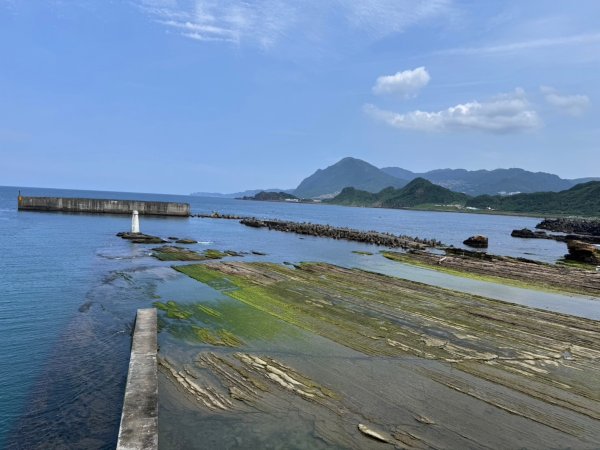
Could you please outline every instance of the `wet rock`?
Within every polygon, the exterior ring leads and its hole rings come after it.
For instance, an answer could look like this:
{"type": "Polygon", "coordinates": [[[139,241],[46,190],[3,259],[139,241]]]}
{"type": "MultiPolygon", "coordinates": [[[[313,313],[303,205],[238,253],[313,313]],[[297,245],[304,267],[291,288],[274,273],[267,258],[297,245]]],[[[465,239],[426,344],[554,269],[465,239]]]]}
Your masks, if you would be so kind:
{"type": "Polygon", "coordinates": [[[369,437],[378,441],[386,443],[391,443],[392,441],[389,435],[383,432],[375,430],[363,424],[358,424],[358,428],[360,432],[369,437]]]}
{"type": "Polygon", "coordinates": [[[143,233],[121,232],[116,234],[123,239],[129,240],[133,243],[140,244],[158,244],[167,242],[159,237],[145,234],[143,233]]]}
{"type": "Polygon", "coordinates": [[[600,265],[600,251],[594,245],[586,243],[581,241],[575,240],[571,240],[567,242],[569,254],[565,255],[565,259],[584,263],[600,265]]]}
{"type": "Polygon", "coordinates": [[[517,238],[536,239],[552,239],[552,236],[550,236],[546,233],[542,231],[534,231],[527,228],[525,228],[518,230],[513,230],[510,235],[517,238]]]}
{"type": "Polygon", "coordinates": [[[176,243],[181,244],[197,244],[198,242],[198,241],[191,239],[187,239],[183,238],[185,239],[178,239],[177,238],[176,243]]]}
{"type": "Polygon", "coordinates": [[[577,234],[585,234],[595,236],[600,236],[600,219],[561,218],[556,219],[546,219],[539,223],[536,228],[555,232],[559,232],[577,234]]]}
{"type": "Polygon", "coordinates": [[[487,248],[488,246],[488,238],[485,236],[480,235],[476,235],[470,237],[464,241],[462,242],[466,245],[475,248],[487,248]]]}

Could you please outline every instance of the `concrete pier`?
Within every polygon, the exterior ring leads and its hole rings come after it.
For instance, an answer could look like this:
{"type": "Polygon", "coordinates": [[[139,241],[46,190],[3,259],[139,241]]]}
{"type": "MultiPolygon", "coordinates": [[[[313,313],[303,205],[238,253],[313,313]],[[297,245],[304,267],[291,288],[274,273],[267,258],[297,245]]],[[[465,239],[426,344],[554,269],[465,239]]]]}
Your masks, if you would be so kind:
{"type": "Polygon", "coordinates": [[[117,214],[126,214],[130,215],[135,211],[142,215],[177,216],[186,217],[190,215],[190,205],[187,203],[163,202],[130,200],[118,200],[83,198],[45,197],[38,197],[18,196],[18,209],[28,211],[44,211],[90,213],[117,214]]]}
{"type": "Polygon", "coordinates": [[[143,449],[154,450],[158,449],[158,390],[157,367],[157,311],[153,308],[138,310],[133,338],[129,368],[117,446],[117,450],[138,450],[143,449]]]}

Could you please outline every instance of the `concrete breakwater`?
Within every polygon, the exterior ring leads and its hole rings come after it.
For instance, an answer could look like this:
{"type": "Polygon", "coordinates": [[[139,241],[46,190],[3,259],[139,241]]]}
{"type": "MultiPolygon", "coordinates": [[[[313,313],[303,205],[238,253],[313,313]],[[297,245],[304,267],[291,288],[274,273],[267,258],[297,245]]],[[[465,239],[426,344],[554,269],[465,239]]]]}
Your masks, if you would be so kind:
{"type": "Polygon", "coordinates": [[[299,223],[286,221],[272,220],[262,220],[254,218],[245,218],[240,221],[241,224],[256,228],[267,228],[271,230],[296,233],[298,234],[347,240],[371,244],[393,248],[414,249],[423,249],[427,247],[437,247],[442,246],[441,242],[431,239],[422,239],[417,237],[403,236],[399,236],[392,234],[373,231],[362,231],[349,228],[309,223],[299,223]]]}
{"type": "Polygon", "coordinates": [[[117,450],[137,450],[141,449],[154,450],[158,449],[158,395],[157,362],[157,312],[155,308],[138,309],[132,344],[128,375],[118,440],[117,450]]]}
{"type": "Polygon", "coordinates": [[[175,216],[186,217],[190,216],[190,205],[186,203],[128,200],[118,200],[83,198],[45,197],[40,197],[18,196],[18,210],[31,211],[51,211],[58,212],[116,214],[131,214],[135,209],[141,215],[175,216]]]}

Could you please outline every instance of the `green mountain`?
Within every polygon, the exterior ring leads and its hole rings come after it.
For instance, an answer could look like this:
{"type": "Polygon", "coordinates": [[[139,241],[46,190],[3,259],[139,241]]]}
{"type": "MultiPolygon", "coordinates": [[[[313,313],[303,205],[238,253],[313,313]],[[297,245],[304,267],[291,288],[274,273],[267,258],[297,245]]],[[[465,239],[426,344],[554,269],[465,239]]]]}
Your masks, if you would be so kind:
{"type": "Polygon", "coordinates": [[[402,188],[398,189],[391,187],[386,188],[377,193],[372,193],[355,189],[350,187],[343,189],[339,194],[328,202],[342,205],[355,206],[365,206],[391,208],[399,208],[414,207],[426,205],[442,205],[457,204],[464,205],[468,199],[467,195],[460,193],[453,192],[445,188],[436,185],[422,178],[416,178],[402,188]]]}
{"type": "Polygon", "coordinates": [[[269,201],[278,201],[293,200],[297,200],[298,198],[291,194],[282,191],[278,192],[262,191],[252,196],[245,196],[240,199],[246,200],[269,201]]]}
{"type": "Polygon", "coordinates": [[[544,192],[550,191],[556,192],[568,189],[582,182],[599,180],[591,178],[570,180],[563,179],[556,175],[542,172],[532,172],[517,168],[506,169],[484,170],[469,171],[464,169],[442,169],[434,170],[424,173],[414,173],[398,167],[386,167],[381,170],[402,180],[411,180],[417,177],[422,177],[434,183],[457,192],[461,192],[471,195],[494,195],[517,192],[521,193],[544,192]]]}
{"type": "Polygon", "coordinates": [[[559,192],[541,192],[508,196],[481,196],[470,199],[465,206],[480,208],[491,208],[497,211],[549,214],[563,214],[587,216],[600,216],[600,181],[593,181],[576,185],[570,189],[559,192]]]}
{"type": "Polygon", "coordinates": [[[496,211],[507,212],[537,214],[563,214],[585,216],[600,216],[600,181],[593,181],[577,185],[567,190],[556,192],[542,192],[504,196],[497,196],[484,195],[472,197],[462,193],[458,193],[434,184],[422,178],[416,178],[404,187],[399,189],[391,188],[384,189],[377,193],[372,193],[348,187],[344,189],[335,197],[327,202],[342,205],[393,208],[403,208],[420,207],[434,205],[458,205],[485,210],[491,209],[496,211]]]}
{"type": "Polygon", "coordinates": [[[377,192],[384,188],[391,186],[396,188],[403,187],[407,182],[399,179],[362,160],[348,157],[341,160],[335,164],[322,170],[320,169],[310,176],[302,181],[293,193],[298,197],[305,198],[313,198],[317,197],[337,194],[345,187],[351,186],[357,189],[372,192],[377,192]]]}

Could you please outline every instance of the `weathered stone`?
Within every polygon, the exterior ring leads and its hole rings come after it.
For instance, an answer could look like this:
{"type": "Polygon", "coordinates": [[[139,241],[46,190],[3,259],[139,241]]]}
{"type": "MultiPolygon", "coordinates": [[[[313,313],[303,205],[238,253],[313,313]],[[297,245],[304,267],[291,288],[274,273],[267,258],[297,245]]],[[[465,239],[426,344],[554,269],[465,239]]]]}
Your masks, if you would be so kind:
{"type": "Polygon", "coordinates": [[[600,219],[563,218],[556,219],[545,219],[535,227],[537,228],[557,232],[571,233],[576,234],[584,234],[596,236],[600,236],[600,219]]]}
{"type": "Polygon", "coordinates": [[[520,238],[535,239],[553,239],[553,237],[542,231],[534,231],[527,228],[524,228],[519,230],[513,230],[511,234],[512,237],[520,238]]]}
{"type": "Polygon", "coordinates": [[[140,244],[155,244],[164,243],[168,242],[159,237],[145,234],[143,233],[121,232],[116,234],[123,239],[129,240],[133,243],[140,244]]]}
{"type": "Polygon", "coordinates": [[[475,248],[487,248],[488,246],[488,238],[485,236],[480,235],[476,235],[470,237],[464,241],[462,242],[466,245],[475,248]]]}
{"type": "Polygon", "coordinates": [[[181,244],[195,244],[199,243],[195,240],[191,239],[178,239],[177,238],[176,243],[181,244]]]}
{"type": "Polygon", "coordinates": [[[567,244],[569,252],[565,257],[565,259],[575,261],[591,264],[600,264],[600,251],[594,245],[586,243],[581,241],[575,240],[569,240],[567,244]]]}

